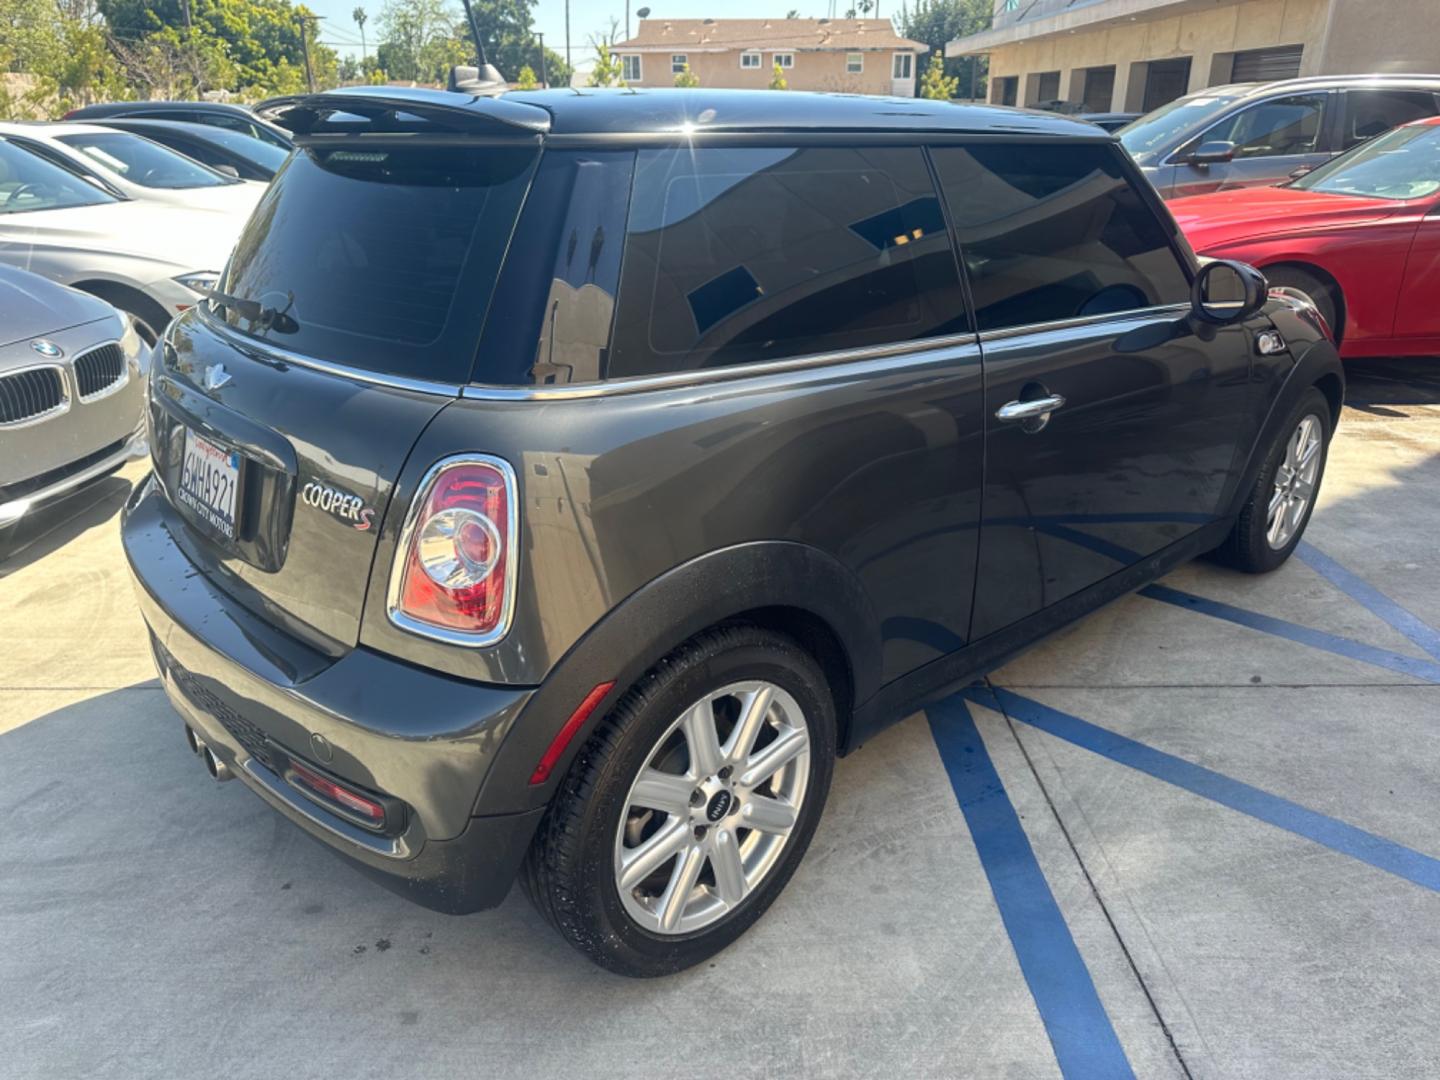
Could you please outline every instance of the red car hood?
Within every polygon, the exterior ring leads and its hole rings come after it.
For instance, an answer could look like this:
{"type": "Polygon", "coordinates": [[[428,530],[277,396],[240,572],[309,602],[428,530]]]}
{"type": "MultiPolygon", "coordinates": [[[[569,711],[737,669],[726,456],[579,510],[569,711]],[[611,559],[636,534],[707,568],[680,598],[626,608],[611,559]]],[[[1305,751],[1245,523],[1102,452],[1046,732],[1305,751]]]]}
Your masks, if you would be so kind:
{"type": "Polygon", "coordinates": [[[1396,211],[1398,204],[1393,200],[1321,193],[1275,187],[1237,189],[1178,199],[1168,203],[1168,207],[1195,251],[1201,253],[1241,240],[1277,237],[1340,224],[1350,224],[1383,218],[1396,211]]]}

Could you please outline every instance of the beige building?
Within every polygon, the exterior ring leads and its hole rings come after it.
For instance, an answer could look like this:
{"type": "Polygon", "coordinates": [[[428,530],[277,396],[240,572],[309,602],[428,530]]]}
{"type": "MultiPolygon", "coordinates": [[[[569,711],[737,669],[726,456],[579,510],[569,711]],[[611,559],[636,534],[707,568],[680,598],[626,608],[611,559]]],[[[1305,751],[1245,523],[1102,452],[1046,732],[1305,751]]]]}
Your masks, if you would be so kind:
{"type": "Polygon", "coordinates": [[[1440,0],[995,0],[992,29],[947,44],[947,57],[988,54],[990,102],[1025,105],[1062,100],[1084,106],[1087,111],[1146,112],[1188,92],[1220,84],[1326,74],[1440,72],[1440,0]]]}
{"type": "Polygon", "coordinates": [[[641,20],[638,35],[613,47],[620,59],[626,84],[644,87],[673,86],[675,78],[687,65],[702,87],[764,89],[770,85],[778,62],[790,89],[914,97],[921,56],[929,50],[927,45],[899,37],[889,19],[647,19],[641,20]]]}

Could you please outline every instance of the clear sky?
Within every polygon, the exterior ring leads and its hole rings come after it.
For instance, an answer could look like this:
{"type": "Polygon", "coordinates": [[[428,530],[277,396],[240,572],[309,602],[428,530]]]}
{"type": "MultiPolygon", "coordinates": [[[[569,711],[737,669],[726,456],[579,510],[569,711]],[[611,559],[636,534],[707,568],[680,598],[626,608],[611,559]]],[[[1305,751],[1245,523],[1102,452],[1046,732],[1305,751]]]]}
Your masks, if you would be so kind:
{"type": "MultiPolygon", "coordinates": [[[[631,34],[636,32],[635,10],[649,5],[652,17],[691,18],[783,18],[792,7],[803,17],[823,17],[833,14],[843,15],[854,0],[834,0],[836,11],[831,11],[831,0],[631,0],[631,34]]],[[[378,23],[384,0],[306,0],[307,6],[326,19],[321,24],[321,40],[344,54],[360,55],[359,32],[351,16],[357,2],[364,6],[369,17],[365,34],[371,50],[379,36],[378,23]]],[[[612,16],[624,24],[625,0],[570,0],[570,36],[572,61],[576,67],[587,67],[593,53],[588,43],[591,36],[607,32],[612,16]]],[[[547,47],[565,55],[565,5],[563,0],[542,0],[534,7],[535,29],[544,34],[547,47]]],[[[881,0],[880,16],[890,16],[899,12],[899,0],[881,0]]],[[[462,11],[460,0],[448,0],[458,17],[462,11]]],[[[513,79],[514,71],[501,73],[513,79]]]]}

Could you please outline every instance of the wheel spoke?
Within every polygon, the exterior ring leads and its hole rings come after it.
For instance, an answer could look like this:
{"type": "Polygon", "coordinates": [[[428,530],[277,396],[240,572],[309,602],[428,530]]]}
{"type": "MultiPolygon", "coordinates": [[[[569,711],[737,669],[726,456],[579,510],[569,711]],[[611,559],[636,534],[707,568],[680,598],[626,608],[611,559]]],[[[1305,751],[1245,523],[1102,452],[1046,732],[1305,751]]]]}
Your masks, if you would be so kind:
{"type": "Polygon", "coordinates": [[[688,845],[690,836],[690,828],[686,820],[672,821],[637,847],[626,852],[623,857],[619,880],[620,888],[628,893],[688,845]]]}
{"type": "Polygon", "coordinates": [[[744,826],[763,832],[782,835],[788,833],[795,823],[796,817],[795,809],[787,803],[763,796],[753,796],[745,801],[742,807],[740,816],[744,826]]]}
{"type": "Polygon", "coordinates": [[[767,780],[808,747],[808,737],[804,731],[797,728],[786,732],[749,759],[738,783],[744,788],[754,788],[767,780]]]}
{"type": "Polygon", "coordinates": [[[1302,470],[1308,467],[1316,458],[1321,447],[1321,442],[1318,437],[1314,437],[1306,446],[1300,456],[1298,463],[1298,468],[1302,470]]]}
{"type": "Polygon", "coordinates": [[[690,756],[690,770],[696,778],[702,779],[714,775],[723,764],[711,701],[707,698],[698,703],[687,713],[682,724],[690,756]]]}
{"type": "Polygon", "coordinates": [[[682,776],[646,767],[637,781],[631,797],[631,805],[661,811],[673,816],[684,816],[689,812],[691,792],[695,789],[692,781],[682,776]]]}
{"type": "Polygon", "coordinates": [[[1284,488],[1277,486],[1269,503],[1267,518],[1267,522],[1273,522],[1274,517],[1277,512],[1283,505],[1286,497],[1286,493],[1284,488]]]}
{"type": "Polygon", "coordinates": [[[1292,487],[1292,495],[1303,502],[1307,502],[1313,493],[1314,487],[1312,482],[1302,478],[1298,478],[1292,487]]]}
{"type": "Polygon", "coordinates": [[[705,853],[699,844],[691,844],[676,862],[676,868],[666,889],[657,903],[661,929],[671,933],[677,928],[694,888],[706,858],[705,853]]]}
{"type": "Polygon", "coordinates": [[[710,859],[716,881],[717,890],[722,900],[728,905],[733,906],[743,899],[748,890],[738,844],[733,833],[728,830],[722,830],[717,833],[711,850],[710,859]]]}
{"type": "Polygon", "coordinates": [[[1280,547],[1282,542],[1281,538],[1284,531],[1288,498],[1282,494],[1279,503],[1271,517],[1267,531],[1267,539],[1272,547],[1280,547]]]}
{"type": "Polygon", "coordinates": [[[766,684],[751,694],[744,704],[743,712],[726,747],[725,757],[728,763],[735,765],[743,763],[748,759],[759,731],[768,714],[773,697],[773,687],[766,684]]]}

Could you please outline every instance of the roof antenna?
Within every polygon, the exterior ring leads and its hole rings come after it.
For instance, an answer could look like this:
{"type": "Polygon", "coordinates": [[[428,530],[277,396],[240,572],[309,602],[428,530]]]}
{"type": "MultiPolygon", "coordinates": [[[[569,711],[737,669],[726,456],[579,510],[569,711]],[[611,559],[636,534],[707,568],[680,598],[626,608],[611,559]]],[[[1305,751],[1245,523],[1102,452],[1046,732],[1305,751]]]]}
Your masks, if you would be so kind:
{"type": "Polygon", "coordinates": [[[477,48],[479,67],[457,65],[451,68],[448,83],[448,90],[469,93],[479,96],[497,96],[507,89],[504,79],[496,68],[488,62],[478,25],[469,0],[462,0],[463,5],[472,36],[477,48]]]}

